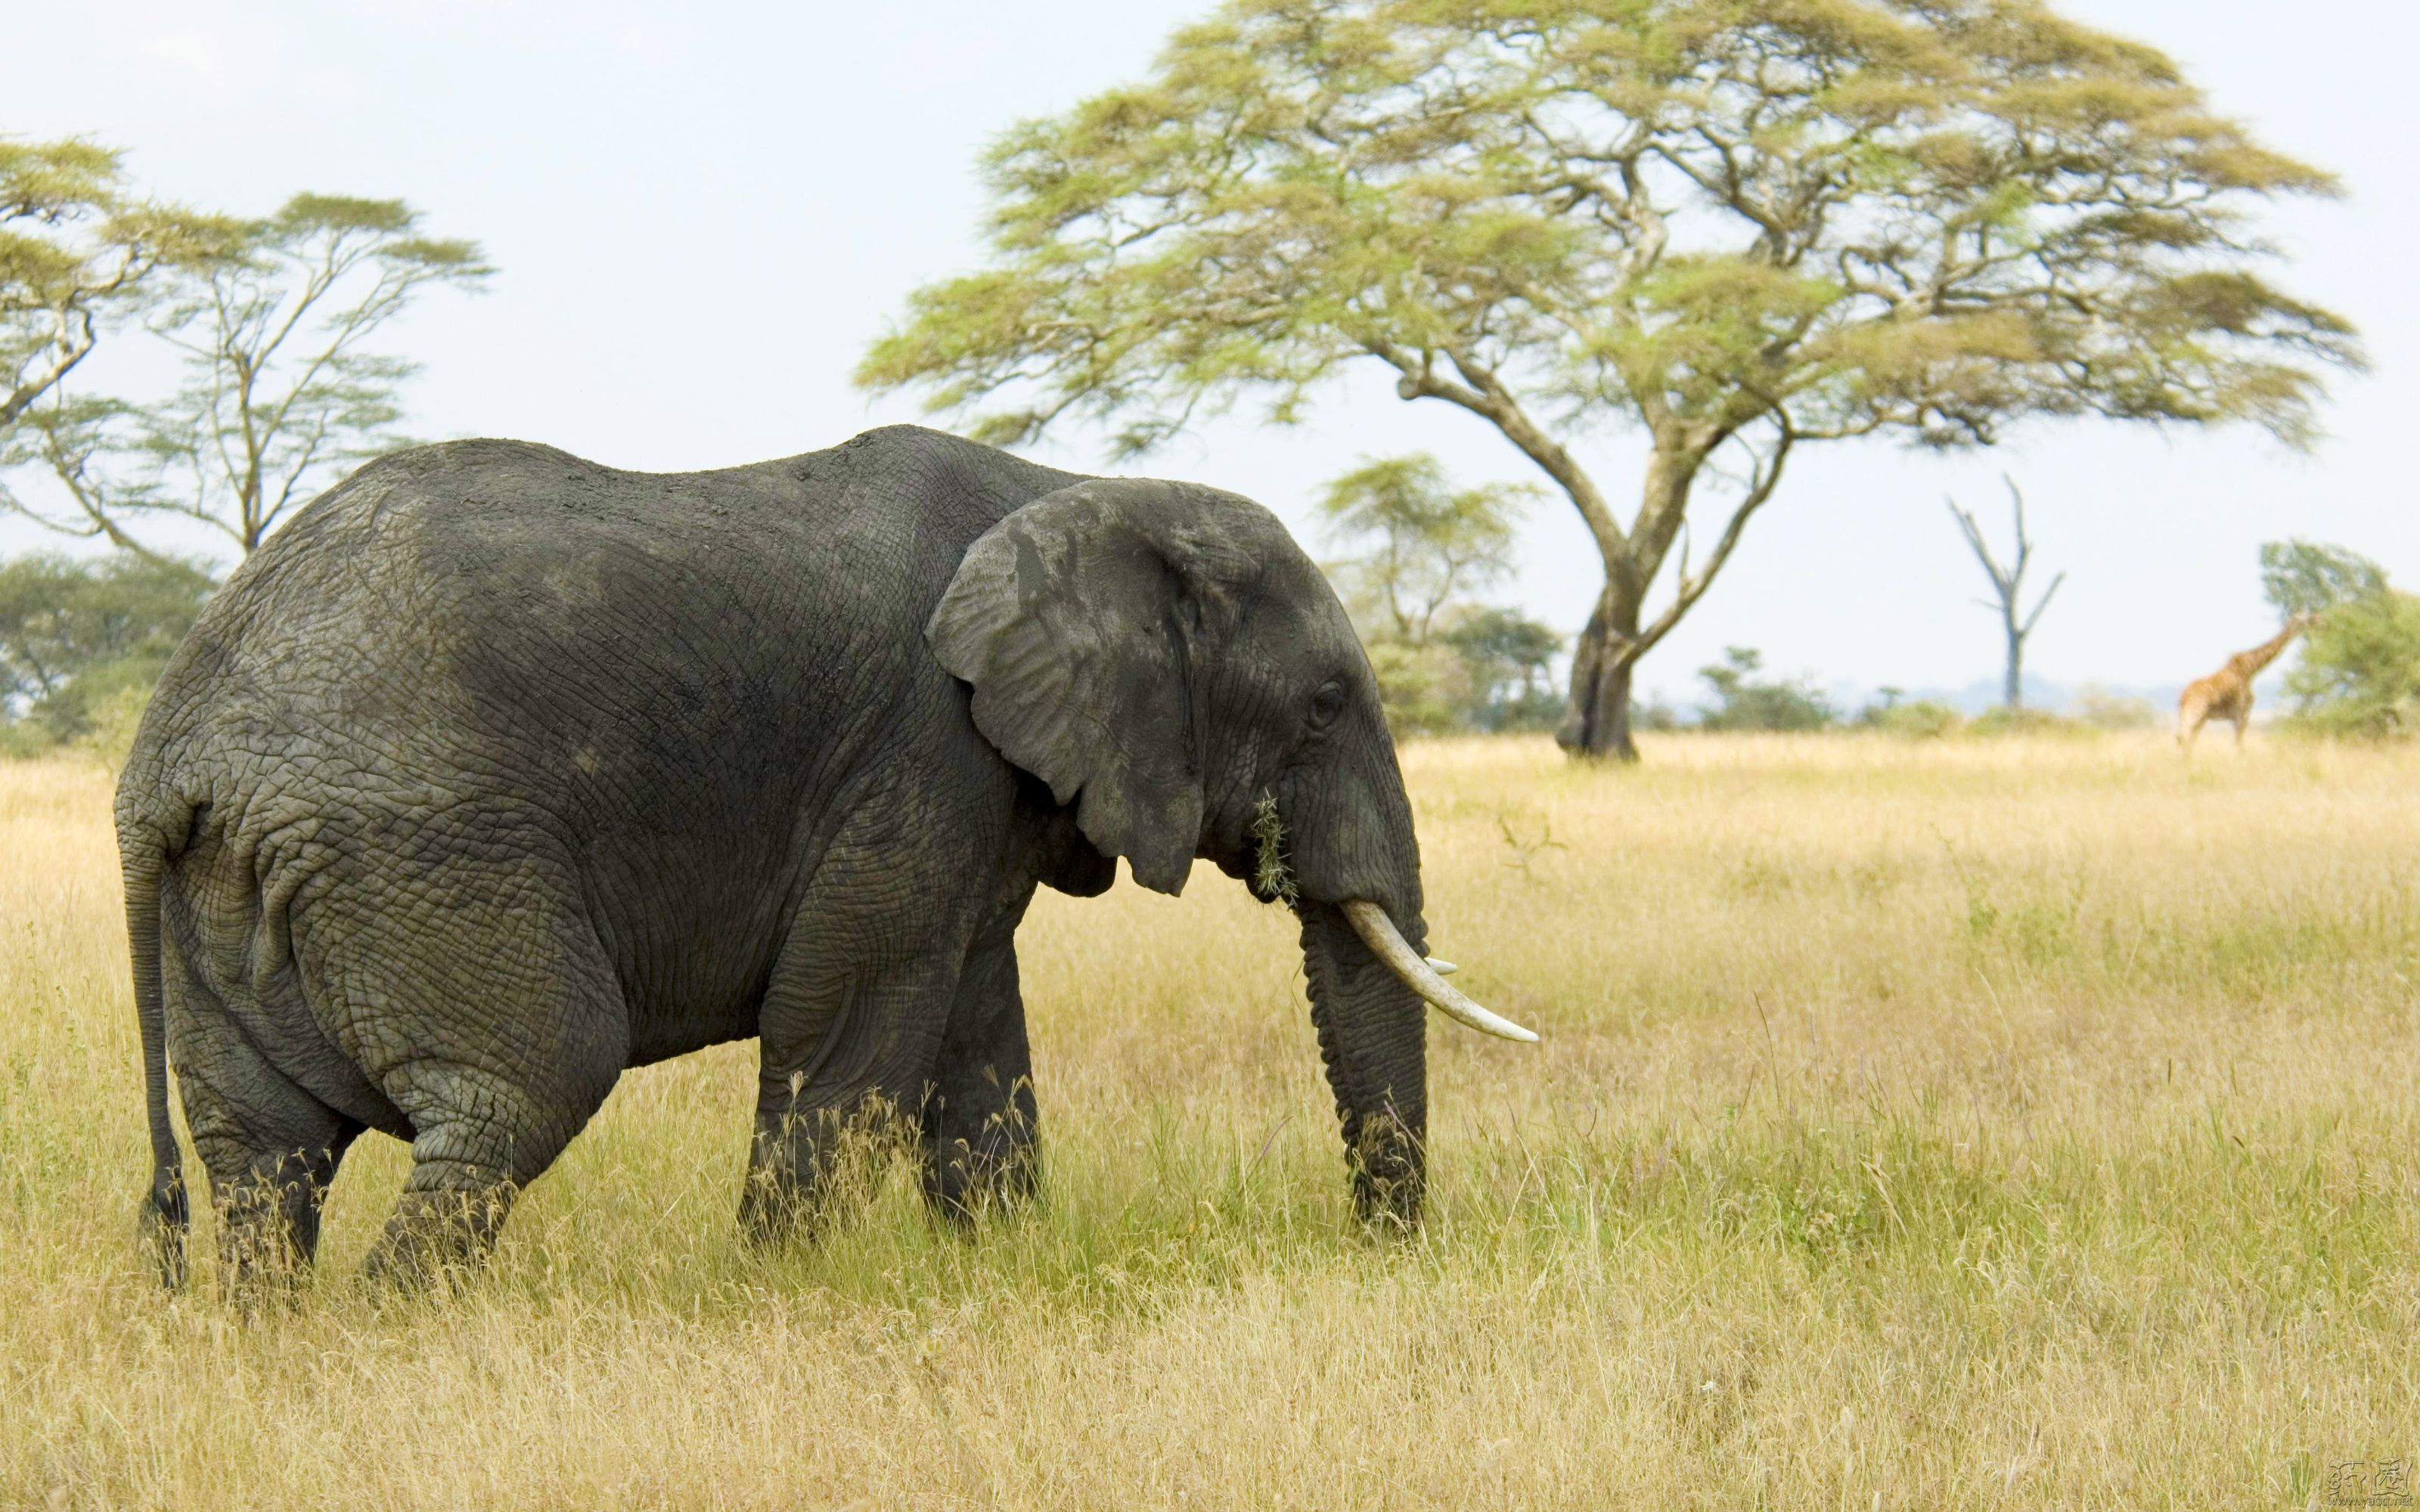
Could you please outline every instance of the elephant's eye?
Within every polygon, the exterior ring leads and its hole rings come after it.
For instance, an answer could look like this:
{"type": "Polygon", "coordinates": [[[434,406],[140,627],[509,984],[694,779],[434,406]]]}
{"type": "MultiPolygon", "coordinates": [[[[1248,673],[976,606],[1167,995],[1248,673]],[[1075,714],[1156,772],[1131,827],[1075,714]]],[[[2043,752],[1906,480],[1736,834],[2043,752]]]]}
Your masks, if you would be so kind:
{"type": "Polygon", "coordinates": [[[1330,681],[1320,688],[1311,702],[1310,712],[1310,722],[1314,729],[1323,728],[1332,722],[1342,712],[1346,702],[1346,694],[1342,685],[1330,681]]]}

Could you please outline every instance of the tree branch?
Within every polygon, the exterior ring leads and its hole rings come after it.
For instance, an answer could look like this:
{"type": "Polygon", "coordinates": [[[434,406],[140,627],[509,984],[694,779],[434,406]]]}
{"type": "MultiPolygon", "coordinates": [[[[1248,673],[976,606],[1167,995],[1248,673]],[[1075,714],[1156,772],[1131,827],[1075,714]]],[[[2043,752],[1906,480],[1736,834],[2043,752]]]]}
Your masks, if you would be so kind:
{"type": "Polygon", "coordinates": [[[2040,598],[2017,633],[2021,639],[2030,635],[2055,591],[2065,579],[2067,574],[2063,569],[2045,589],[2040,598]]]}
{"type": "Polygon", "coordinates": [[[1772,451],[1759,460],[1747,489],[1712,549],[1702,569],[1696,576],[1681,575],[1673,602],[1636,637],[1615,651],[1626,662],[1635,662],[1665,637],[1709,588],[1736,546],[1748,519],[1768,501],[1777,484],[1796,434],[1784,411],[1772,412],[1779,432],[1772,451]]]}
{"type": "Polygon", "coordinates": [[[1619,559],[1628,540],[1603,494],[1569,453],[1534,423],[1489,371],[1458,353],[1447,354],[1466,383],[1458,384],[1436,374],[1428,353],[1416,363],[1402,351],[1379,342],[1369,342],[1364,348],[1399,370],[1398,395],[1407,400],[1424,397],[1441,398],[1486,420],[1561,487],[1581,515],[1607,564],[1619,559]]]}

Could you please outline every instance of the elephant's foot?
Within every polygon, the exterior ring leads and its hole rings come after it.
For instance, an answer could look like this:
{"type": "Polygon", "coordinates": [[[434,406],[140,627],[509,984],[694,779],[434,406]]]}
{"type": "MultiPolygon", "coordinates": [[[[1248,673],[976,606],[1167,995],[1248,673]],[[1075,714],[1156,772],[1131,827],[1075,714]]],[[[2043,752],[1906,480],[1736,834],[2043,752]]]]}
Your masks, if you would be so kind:
{"type": "Polygon", "coordinates": [[[931,1212],[954,1227],[965,1229],[985,1215],[1013,1213],[1035,1200],[1041,1184],[1041,1162],[1030,1089],[1020,1083],[1009,1103],[987,1114],[977,1126],[959,1133],[951,1126],[965,1120],[942,1119],[937,1128],[928,1128],[920,1152],[923,1190],[931,1212]]]}
{"type": "Polygon", "coordinates": [[[923,1185],[930,1211],[959,1229],[970,1228],[985,1216],[1009,1216],[1025,1209],[1037,1199],[1040,1188],[1039,1154],[1029,1146],[1001,1159],[971,1151],[961,1142],[954,1151],[927,1165],[923,1185]]]}
{"type": "Polygon", "coordinates": [[[783,1176],[768,1165],[755,1165],[750,1170],[744,1183],[737,1220],[743,1242],[755,1250],[778,1248],[813,1228],[820,1205],[808,1186],[783,1176]]]}
{"type": "Polygon", "coordinates": [[[742,1192],[738,1219],[743,1237],[753,1246],[769,1247],[812,1235],[832,1212],[868,1206],[898,1154],[904,1133],[894,1103],[879,1097],[867,1097],[847,1113],[830,1108],[788,1115],[757,1134],[742,1192]]]}
{"type": "Polygon", "coordinates": [[[372,1281],[407,1289],[423,1289],[436,1284],[458,1285],[485,1263],[518,1190],[509,1180],[497,1180],[438,1189],[408,1188],[364,1265],[364,1274],[372,1281]]]}
{"type": "Polygon", "coordinates": [[[307,1274],[316,1246],[319,1193],[306,1182],[262,1180],[238,1184],[220,1207],[220,1285],[223,1298],[246,1319],[292,1301],[307,1274]]]}
{"type": "MultiPolygon", "coordinates": [[[[209,1177],[209,1192],[218,1218],[221,1292],[246,1316],[290,1296],[312,1263],[319,1235],[321,1202],[359,1126],[294,1085],[239,1036],[207,1025],[213,1039],[210,1057],[195,1056],[192,1070],[179,1070],[179,1086],[196,1152],[209,1177]],[[240,1098],[222,1089],[229,1085],[242,1088],[240,1098]]],[[[183,1280],[187,1200],[181,1179],[172,1171],[156,1172],[142,1227],[163,1281],[174,1287],[183,1280]]]]}

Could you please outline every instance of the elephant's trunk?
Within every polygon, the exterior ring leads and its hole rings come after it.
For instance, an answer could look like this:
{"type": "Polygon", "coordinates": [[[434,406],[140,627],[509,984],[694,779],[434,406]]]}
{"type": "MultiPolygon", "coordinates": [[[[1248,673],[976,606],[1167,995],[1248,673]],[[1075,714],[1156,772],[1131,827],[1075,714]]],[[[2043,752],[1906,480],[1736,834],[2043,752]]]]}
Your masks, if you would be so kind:
{"type": "Polygon", "coordinates": [[[1357,1209],[1365,1220],[1417,1221],[1423,1195],[1426,1121],[1425,1034],[1429,1003],[1471,1026],[1523,1041],[1536,1036],[1481,1009],[1445,982],[1440,970],[1425,959],[1419,851],[1410,807],[1388,733],[1373,692],[1359,732],[1331,738],[1328,761],[1298,771],[1260,807],[1252,829],[1263,844],[1256,891],[1292,899],[1300,919],[1306,973],[1315,1026],[1352,1165],[1357,1209]]]}
{"type": "Polygon", "coordinates": [[[1353,1170],[1356,1211],[1365,1221],[1388,1218],[1407,1225],[1417,1222],[1423,1196],[1426,1115],[1424,1002],[1368,946],[1339,905],[1304,899],[1297,906],[1312,1015],[1353,1170]]]}

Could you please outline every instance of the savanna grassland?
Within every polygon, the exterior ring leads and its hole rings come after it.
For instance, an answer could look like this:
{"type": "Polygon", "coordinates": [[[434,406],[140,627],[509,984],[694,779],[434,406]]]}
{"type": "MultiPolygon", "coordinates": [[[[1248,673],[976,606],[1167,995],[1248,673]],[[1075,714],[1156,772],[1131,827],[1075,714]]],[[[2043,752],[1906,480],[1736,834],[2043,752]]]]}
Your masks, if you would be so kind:
{"type": "Polygon", "coordinates": [[[41,1507],[2293,1507],[2326,1504],[2339,1460],[2420,1459],[2420,756],[2260,739],[2185,764],[2154,741],[1906,743],[1838,737],[1670,737],[1636,771],[1574,769],[1541,740],[1414,745],[1405,756],[1426,856],[1432,942],[1478,999],[1543,1031],[1536,1048],[1433,1027],[1433,1206],[1416,1240],[1373,1240],[1354,1226],[1286,920],[1203,868],[1187,897],[1041,898],[1021,937],[1049,1163],[1047,1205],[962,1240],[930,1227],[901,1172],[816,1242],[758,1257],[735,1237],[753,1050],[739,1044],[637,1072],[517,1212],[491,1273],[458,1295],[400,1300],[351,1278],[406,1168],[400,1145],[365,1138],[335,1186],[319,1278],[298,1304],[244,1326],[218,1300],[207,1261],[190,1293],[164,1296],[137,1266],[132,1219],[147,1165],[105,771],[68,762],[0,765],[0,1502],[41,1507]]]}

